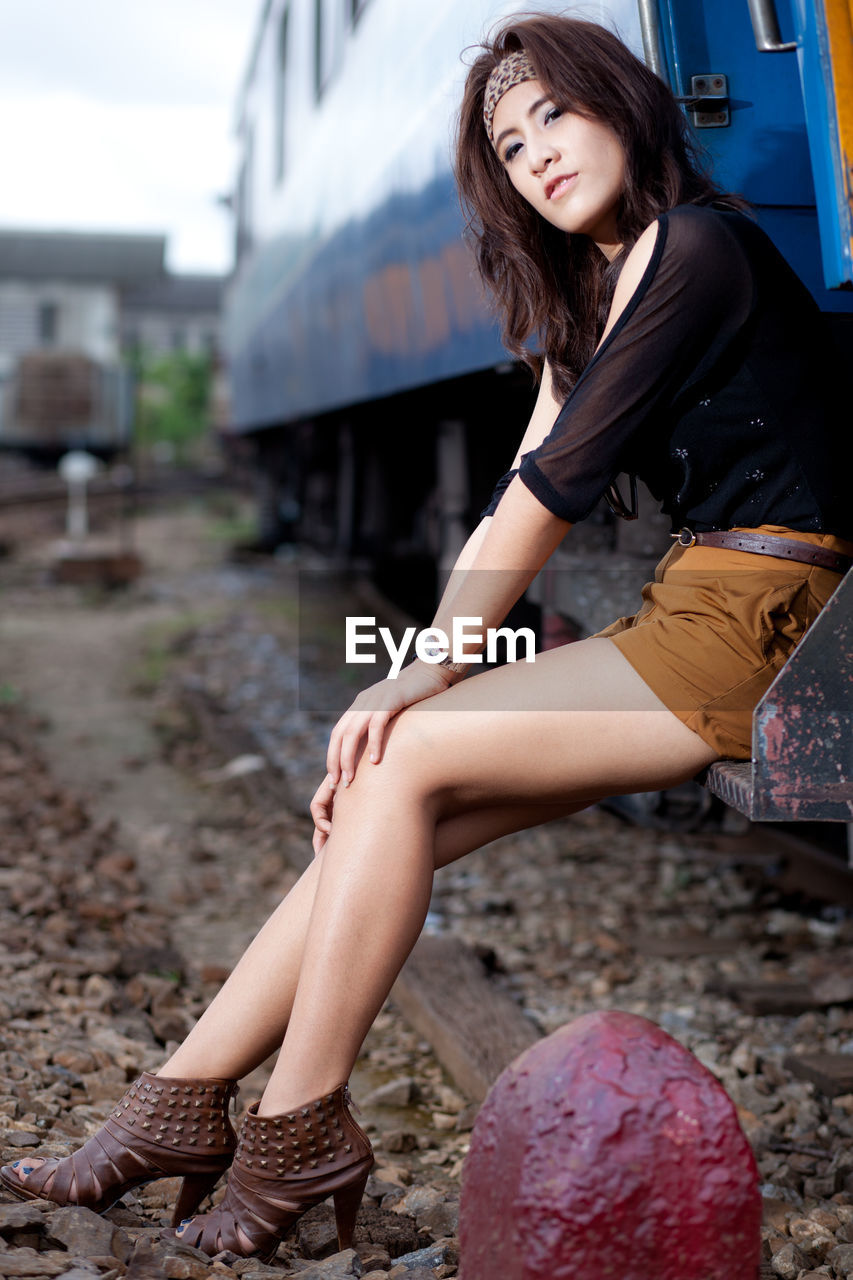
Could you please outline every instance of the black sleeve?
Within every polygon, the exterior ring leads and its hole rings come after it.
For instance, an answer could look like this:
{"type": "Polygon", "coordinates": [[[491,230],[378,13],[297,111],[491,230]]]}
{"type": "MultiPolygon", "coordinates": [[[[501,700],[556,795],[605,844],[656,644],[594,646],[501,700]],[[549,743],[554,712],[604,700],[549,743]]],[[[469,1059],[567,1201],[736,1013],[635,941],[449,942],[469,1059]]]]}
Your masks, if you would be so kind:
{"type": "Polygon", "coordinates": [[[496,485],[488,505],[480,512],[480,519],[494,514],[505,492],[512,480],[518,473],[518,468],[514,468],[505,473],[498,481],[496,485]]]}
{"type": "Polygon", "coordinates": [[[638,469],[630,461],[642,446],[642,429],[653,422],[658,427],[678,395],[711,366],[745,322],[752,304],[753,284],[748,260],[722,213],[706,207],[684,206],[661,216],[654,250],[642,279],[610,334],[582,373],[544,442],[524,457],[519,473],[523,483],[548,510],[573,524],[588,515],[620,471],[638,469]]]}

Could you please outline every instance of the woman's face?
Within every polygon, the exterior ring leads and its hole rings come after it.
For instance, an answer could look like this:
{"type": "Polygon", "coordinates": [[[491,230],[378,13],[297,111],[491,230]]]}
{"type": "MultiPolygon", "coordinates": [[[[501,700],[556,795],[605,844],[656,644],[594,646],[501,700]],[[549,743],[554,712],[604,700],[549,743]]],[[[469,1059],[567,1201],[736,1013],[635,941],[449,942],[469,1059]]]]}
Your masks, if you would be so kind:
{"type": "Polygon", "coordinates": [[[600,121],[558,110],[539,80],[530,80],[511,88],[498,102],[492,122],[497,153],[518,193],[547,221],[567,233],[582,233],[590,237],[610,260],[621,248],[617,235],[616,210],[624,186],[626,165],[624,149],[612,129],[600,121]]]}

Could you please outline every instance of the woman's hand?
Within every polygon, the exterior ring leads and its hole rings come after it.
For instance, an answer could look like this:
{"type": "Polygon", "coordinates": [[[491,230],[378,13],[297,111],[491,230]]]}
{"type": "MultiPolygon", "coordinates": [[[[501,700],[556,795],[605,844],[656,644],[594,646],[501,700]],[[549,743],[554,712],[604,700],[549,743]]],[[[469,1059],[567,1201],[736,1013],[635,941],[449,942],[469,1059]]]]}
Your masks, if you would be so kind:
{"type": "Polygon", "coordinates": [[[377,763],[381,760],[388,723],[403,709],[445,690],[453,681],[453,675],[445,668],[417,660],[402,671],[396,679],[386,679],[360,693],[348,711],[340,718],[332,732],[327,753],[327,769],[333,784],[348,786],[355,774],[355,770],[362,751],[366,749],[370,762],[377,763]]]}
{"type": "Polygon", "coordinates": [[[320,852],[331,831],[335,793],[338,785],[348,786],[355,774],[356,767],[365,747],[372,763],[380,763],[388,724],[404,708],[445,690],[456,680],[447,669],[417,661],[402,671],[399,677],[382,681],[362,692],[332,730],[327,755],[327,774],[311,801],[310,809],[315,827],[312,843],[316,855],[320,852]]]}
{"type": "Polygon", "coordinates": [[[331,832],[335,787],[328,773],[315,793],[310,805],[310,810],[314,823],[314,830],[312,838],[312,845],[315,856],[320,853],[331,832]]]}

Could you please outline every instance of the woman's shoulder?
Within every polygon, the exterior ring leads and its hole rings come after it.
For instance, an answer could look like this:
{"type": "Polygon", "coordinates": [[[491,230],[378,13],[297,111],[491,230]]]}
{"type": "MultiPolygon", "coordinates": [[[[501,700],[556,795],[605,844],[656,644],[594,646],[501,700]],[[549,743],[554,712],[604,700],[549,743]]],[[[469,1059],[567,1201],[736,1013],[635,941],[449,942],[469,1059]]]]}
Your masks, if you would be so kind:
{"type": "MultiPolygon", "coordinates": [[[[748,252],[739,242],[739,230],[732,227],[728,211],[700,205],[679,205],[659,215],[639,237],[627,255],[617,282],[607,323],[598,351],[606,345],[608,338],[634,318],[642,326],[647,316],[679,315],[687,325],[713,318],[715,323],[740,324],[749,314],[755,295],[754,273],[748,252]]],[[[732,212],[734,219],[750,222],[744,215],[732,212]]]]}
{"type": "Polygon", "coordinates": [[[683,313],[687,322],[710,314],[743,317],[748,309],[753,293],[752,271],[746,254],[739,251],[724,212],[707,206],[681,205],[661,214],[644,230],[627,254],[616,284],[607,323],[597,351],[602,349],[613,332],[624,327],[636,312],[641,324],[643,312],[661,313],[661,309],[683,313]]]}
{"type": "Polygon", "coordinates": [[[660,215],[658,221],[663,227],[670,250],[684,254],[694,252],[702,256],[693,264],[704,270],[720,256],[745,251],[750,229],[757,230],[757,226],[747,214],[737,209],[706,204],[681,204],[660,215]],[[705,255],[711,255],[711,263],[705,255]]]}
{"type": "Polygon", "coordinates": [[[683,204],[662,213],[656,221],[658,231],[656,247],[657,266],[655,284],[666,292],[683,291],[699,301],[724,295],[747,302],[755,289],[755,256],[752,232],[760,230],[750,217],[738,210],[707,205],[683,204]]]}
{"type": "Polygon", "coordinates": [[[773,240],[752,215],[737,208],[711,205],[679,205],[658,219],[666,236],[667,249],[663,264],[667,267],[671,278],[680,278],[687,288],[712,293],[725,287],[750,299],[750,310],[790,305],[801,311],[805,307],[816,308],[813,298],[773,240]]]}

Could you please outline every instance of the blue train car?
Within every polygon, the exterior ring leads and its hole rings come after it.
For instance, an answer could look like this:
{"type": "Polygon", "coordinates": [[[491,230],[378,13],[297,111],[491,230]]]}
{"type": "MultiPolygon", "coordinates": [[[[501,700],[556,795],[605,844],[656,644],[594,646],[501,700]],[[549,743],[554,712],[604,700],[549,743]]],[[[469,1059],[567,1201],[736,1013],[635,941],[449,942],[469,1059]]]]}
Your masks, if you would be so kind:
{"type": "MultiPolygon", "coordinates": [[[[475,0],[265,0],[238,108],[240,167],[235,196],[237,264],[226,302],[226,347],[232,399],[232,434],[252,443],[263,499],[263,538],[270,546],[286,535],[307,538],[346,557],[409,566],[452,560],[471,522],[514,451],[531,401],[530,378],[508,362],[473,270],[450,169],[451,131],[466,69],[464,52],[492,23],[524,6],[475,0]]],[[[849,341],[852,305],[850,157],[853,153],[853,44],[846,0],[612,0],[611,4],[583,3],[577,13],[612,26],[682,97],[723,185],[747,195],[765,226],[849,341]]],[[[652,550],[654,531],[614,530],[603,512],[583,534],[588,550],[652,550]]],[[[565,12],[566,4],[539,2],[538,8],[565,12]]]]}

